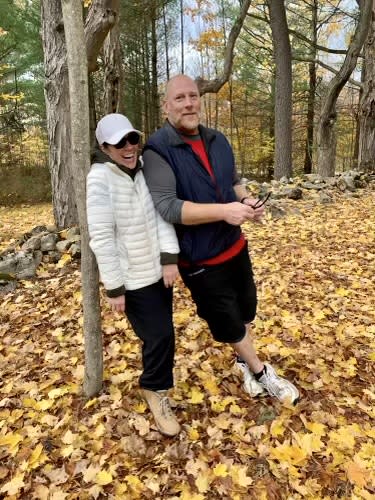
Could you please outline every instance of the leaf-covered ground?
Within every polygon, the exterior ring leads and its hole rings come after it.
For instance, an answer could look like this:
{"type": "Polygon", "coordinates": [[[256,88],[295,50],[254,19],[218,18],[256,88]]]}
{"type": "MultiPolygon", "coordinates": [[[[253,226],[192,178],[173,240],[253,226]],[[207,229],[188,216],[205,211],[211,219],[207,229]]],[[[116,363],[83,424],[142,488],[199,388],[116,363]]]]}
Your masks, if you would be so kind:
{"type": "MultiPolygon", "coordinates": [[[[140,367],[139,345],[126,320],[103,307],[103,329],[105,369],[103,393],[88,402],[82,397],[83,351],[79,263],[71,263],[61,268],[51,265],[41,266],[36,280],[22,282],[15,292],[3,297],[0,315],[0,493],[6,499],[182,499],[186,500],[243,499],[373,499],[375,495],[375,376],[375,282],[375,195],[364,191],[361,198],[336,196],[336,204],[323,206],[311,200],[289,203],[289,216],[275,221],[267,218],[265,224],[244,227],[249,239],[259,293],[259,311],[254,327],[256,343],[261,355],[299,385],[302,395],[301,403],[289,409],[271,398],[252,400],[242,391],[240,381],[233,371],[233,357],[230,348],[213,342],[206,325],[198,319],[186,290],[179,284],[175,291],[175,319],[177,338],[174,399],[182,431],[176,439],[162,437],[156,430],[148,410],[137,392],[140,367]]],[[[51,207],[23,207],[16,209],[0,209],[3,248],[14,237],[36,225],[52,222],[51,207]]]]}

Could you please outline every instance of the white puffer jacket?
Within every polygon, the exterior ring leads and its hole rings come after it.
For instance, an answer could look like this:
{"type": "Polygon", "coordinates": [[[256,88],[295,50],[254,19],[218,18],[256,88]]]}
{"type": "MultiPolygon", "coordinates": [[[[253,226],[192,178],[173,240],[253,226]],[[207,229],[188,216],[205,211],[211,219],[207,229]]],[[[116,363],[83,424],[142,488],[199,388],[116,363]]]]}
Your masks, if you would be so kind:
{"type": "Polygon", "coordinates": [[[173,254],[179,254],[179,247],[173,226],[162,219],[155,209],[141,169],[136,174],[134,180],[113,163],[93,163],[87,178],[87,208],[88,226],[90,237],[90,246],[96,257],[102,282],[107,290],[112,290],[124,286],[128,291],[147,286],[158,281],[162,275],[162,268],[160,262],[160,253],[165,252],[173,254]]]}

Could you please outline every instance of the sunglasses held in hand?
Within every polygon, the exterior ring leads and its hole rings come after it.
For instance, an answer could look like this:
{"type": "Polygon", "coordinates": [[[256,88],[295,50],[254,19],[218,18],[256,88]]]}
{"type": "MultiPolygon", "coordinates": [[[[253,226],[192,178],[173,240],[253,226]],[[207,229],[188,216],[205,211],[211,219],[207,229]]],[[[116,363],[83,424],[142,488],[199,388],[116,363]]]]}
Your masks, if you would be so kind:
{"type": "Polygon", "coordinates": [[[258,198],[258,200],[252,205],[250,206],[254,209],[256,209],[261,207],[267,202],[271,195],[271,191],[270,191],[263,196],[258,198]]]}

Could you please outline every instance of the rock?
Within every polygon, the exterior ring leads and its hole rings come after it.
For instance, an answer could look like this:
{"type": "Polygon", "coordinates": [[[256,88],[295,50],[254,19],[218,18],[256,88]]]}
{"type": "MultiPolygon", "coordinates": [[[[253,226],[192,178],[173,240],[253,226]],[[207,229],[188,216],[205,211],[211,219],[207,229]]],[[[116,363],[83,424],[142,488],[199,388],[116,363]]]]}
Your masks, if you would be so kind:
{"type": "Polygon", "coordinates": [[[75,242],[77,243],[73,243],[70,248],[70,252],[69,252],[72,256],[73,257],[79,257],[81,254],[81,247],[80,242],[75,242]]]}
{"type": "Polygon", "coordinates": [[[272,219],[278,219],[285,216],[286,215],[286,211],[281,207],[277,205],[272,203],[273,204],[270,203],[268,207],[268,209],[270,212],[272,219]]]}
{"type": "Polygon", "coordinates": [[[41,233],[48,232],[47,226],[43,226],[45,225],[41,226],[37,226],[35,227],[31,230],[31,234],[34,235],[41,233]]]}
{"type": "Polygon", "coordinates": [[[43,252],[55,250],[56,248],[56,243],[58,239],[57,235],[53,233],[49,233],[41,238],[41,249],[43,252]]]}
{"type": "Polygon", "coordinates": [[[61,240],[56,243],[56,248],[59,252],[64,253],[66,253],[70,247],[72,243],[70,240],[61,240]]]}
{"type": "Polygon", "coordinates": [[[320,202],[323,204],[328,204],[333,203],[333,198],[323,191],[320,191],[319,194],[320,202]]]}
{"type": "Polygon", "coordinates": [[[79,227],[71,227],[73,228],[69,228],[66,232],[66,239],[70,240],[71,241],[77,241],[80,240],[75,237],[80,235],[80,231],[79,227]]]}
{"type": "Polygon", "coordinates": [[[289,184],[289,179],[285,176],[284,176],[280,178],[279,182],[282,184],[289,184]]]}
{"type": "Polygon", "coordinates": [[[21,247],[21,249],[25,251],[30,250],[32,251],[37,250],[41,248],[41,240],[40,236],[33,236],[25,242],[21,247]]]}
{"type": "Polygon", "coordinates": [[[303,192],[301,188],[297,187],[293,188],[291,188],[286,191],[287,196],[289,199],[298,200],[302,199],[303,195],[303,192]]]}
{"type": "Polygon", "coordinates": [[[302,178],[312,183],[322,183],[323,181],[323,179],[319,174],[313,173],[309,174],[304,174],[302,178]]]}
{"type": "Polygon", "coordinates": [[[6,274],[8,273],[14,275],[18,279],[27,279],[35,276],[36,270],[40,262],[38,252],[36,256],[31,253],[26,253],[21,251],[16,254],[6,256],[0,263],[0,272],[6,274]]]}
{"type": "Polygon", "coordinates": [[[55,250],[48,252],[48,261],[51,263],[55,263],[59,262],[59,261],[61,257],[61,253],[58,251],[55,250]]]}
{"type": "Polygon", "coordinates": [[[315,184],[311,182],[304,182],[300,185],[305,189],[312,190],[320,190],[324,188],[325,186],[325,184],[319,184],[317,183],[315,184]]]}
{"type": "Polygon", "coordinates": [[[17,287],[17,282],[14,280],[9,281],[5,280],[0,280],[0,295],[4,295],[10,292],[13,292],[17,287]]]}
{"type": "Polygon", "coordinates": [[[339,190],[343,192],[348,191],[354,192],[356,189],[354,182],[354,178],[350,176],[346,175],[342,175],[337,181],[337,186],[339,190]]]}

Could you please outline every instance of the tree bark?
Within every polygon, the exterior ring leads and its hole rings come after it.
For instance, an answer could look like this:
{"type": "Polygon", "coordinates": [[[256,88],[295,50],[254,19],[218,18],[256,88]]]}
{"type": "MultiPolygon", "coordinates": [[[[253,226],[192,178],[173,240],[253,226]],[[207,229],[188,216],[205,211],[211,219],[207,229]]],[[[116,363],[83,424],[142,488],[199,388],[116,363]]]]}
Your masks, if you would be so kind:
{"type": "Polygon", "coordinates": [[[334,176],[335,172],[336,140],[335,126],[337,118],[336,111],[336,103],[342,89],[348,80],[357,63],[357,59],[366,38],[371,19],[372,4],[374,0],[362,0],[359,2],[360,8],[359,18],[354,35],[350,44],[343,64],[335,77],[329,83],[327,92],[322,104],[317,132],[317,139],[318,157],[317,172],[323,177],[329,177],[334,176]]]}
{"type": "Polygon", "coordinates": [[[90,141],[89,118],[88,77],[86,54],[82,50],[84,43],[84,36],[81,0],[62,0],[62,7],[66,38],[67,57],[69,72],[69,86],[71,118],[71,146],[69,150],[72,157],[72,173],[74,189],[77,204],[81,238],[81,272],[83,303],[85,350],[85,367],[84,392],[87,397],[91,397],[97,394],[102,387],[103,369],[102,339],[100,317],[100,304],[98,282],[98,273],[95,258],[89,247],[89,240],[86,207],[86,177],[90,167],[90,141]]]}
{"type": "Polygon", "coordinates": [[[312,158],[313,152],[314,130],[315,103],[316,85],[316,66],[315,61],[317,53],[317,34],[318,12],[318,5],[317,0],[312,0],[311,9],[311,38],[312,44],[310,50],[310,56],[312,60],[309,64],[309,85],[307,106],[305,154],[304,163],[304,173],[309,174],[312,172],[312,158]]]}
{"type": "MultiPolygon", "coordinates": [[[[49,166],[51,174],[52,196],[55,222],[58,227],[68,227],[78,223],[78,215],[74,197],[74,192],[71,175],[69,147],[70,143],[70,117],[68,81],[64,27],[62,17],[61,0],[41,0],[42,33],[45,75],[45,94],[47,117],[47,132],[50,149],[49,156],[49,166]]],[[[106,35],[116,19],[119,0],[94,0],[90,7],[85,29],[86,50],[91,70],[96,69],[96,58],[106,35]]]]}
{"type": "Polygon", "coordinates": [[[375,171],[375,2],[373,2],[372,9],[371,24],[367,38],[364,47],[364,59],[362,92],[359,107],[359,144],[358,165],[361,170],[375,171]]]}
{"type": "Polygon", "coordinates": [[[60,0],[41,0],[42,36],[44,51],[45,85],[45,93],[47,120],[47,131],[49,147],[49,166],[51,177],[52,196],[55,224],[60,228],[72,226],[78,223],[78,217],[74,194],[70,165],[70,153],[68,145],[70,144],[70,111],[67,68],[66,63],[66,53],[64,29],[60,0]]]}
{"type": "Polygon", "coordinates": [[[120,32],[117,16],[117,20],[115,25],[108,34],[104,42],[103,52],[104,60],[104,107],[105,113],[122,113],[124,110],[124,97],[123,99],[124,82],[121,51],[120,40],[120,32]]]}
{"type": "Polygon", "coordinates": [[[291,50],[289,38],[287,21],[284,3],[277,0],[268,0],[268,4],[270,17],[270,24],[272,32],[276,76],[275,81],[275,146],[274,175],[275,179],[279,179],[284,176],[288,177],[292,177],[292,63],[291,50]]]}

